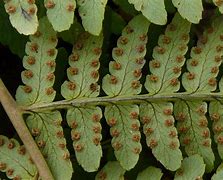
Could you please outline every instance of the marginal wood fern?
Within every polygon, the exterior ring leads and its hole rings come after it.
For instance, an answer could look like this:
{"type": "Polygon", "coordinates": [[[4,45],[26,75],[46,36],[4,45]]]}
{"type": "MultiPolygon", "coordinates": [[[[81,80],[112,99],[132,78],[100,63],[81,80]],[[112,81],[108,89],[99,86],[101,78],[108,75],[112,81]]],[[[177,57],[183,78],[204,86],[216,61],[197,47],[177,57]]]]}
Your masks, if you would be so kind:
{"type": "MultiPolygon", "coordinates": [[[[37,7],[33,0],[5,0],[5,9],[13,26],[21,33],[30,36],[25,48],[25,55],[22,62],[25,69],[21,74],[23,84],[18,87],[15,95],[17,104],[23,115],[24,120],[37,145],[49,167],[54,179],[63,180],[75,179],[75,173],[77,164],[81,166],[85,172],[96,172],[93,177],[97,180],[113,180],[122,179],[141,162],[140,155],[151,150],[150,156],[158,161],[148,166],[144,166],[135,176],[137,180],[152,179],[160,179],[166,174],[162,170],[172,173],[172,177],[177,180],[184,179],[201,179],[205,172],[210,173],[220,164],[217,157],[223,158],[223,109],[222,98],[223,84],[221,68],[223,52],[223,19],[221,15],[211,17],[211,23],[204,26],[195,46],[191,48],[191,44],[195,44],[191,34],[195,30],[193,23],[199,23],[202,17],[203,5],[201,0],[188,1],[184,0],[172,0],[172,6],[177,8],[177,12],[173,16],[155,43],[150,41],[154,33],[150,30],[155,27],[152,23],[163,25],[167,23],[167,15],[164,0],[129,0],[131,7],[143,13],[131,18],[117,39],[117,47],[109,47],[111,56],[104,62],[107,31],[102,31],[105,8],[108,0],[95,1],[91,0],[63,0],[43,0],[46,8],[45,16],[37,19],[37,7]],[[57,58],[58,50],[61,45],[57,43],[59,36],[64,44],[75,41],[67,59],[57,58]],[[73,22],[76,5],[80,16],[75,25],[80,28],[69,32],[69,37],[73,35],[72,41],[61,33],[56,33],[69,29],[73,22]],[[57,74],[58,61],[65,62],[62,68],[61,74],[57,74]],[[61,77],[62,84],[55,83],[55,79],[61,75],[64,70],[66,78],[61,77]],[[107,150],[114,152],[112,158],[105,158],[107,150]],[[151,59],[147,59],[146,52],[151,53],[151,59]],[[108,69],[104,70],[104,63],[109,63],[108,69]],[[82,28],[78,21],[84,23],[82,28]]],[[[17,140],[0,135],[0,171],[5,172],[7,177],[11,179],[40,179],[41,175],[24,145],[20,146],[17,140]]],[[[222,179],[223,175],[221,165],[211,179],[215,180],[222,179]]],[[[212,1],[222,13],[222,1],[212,1]]]]}

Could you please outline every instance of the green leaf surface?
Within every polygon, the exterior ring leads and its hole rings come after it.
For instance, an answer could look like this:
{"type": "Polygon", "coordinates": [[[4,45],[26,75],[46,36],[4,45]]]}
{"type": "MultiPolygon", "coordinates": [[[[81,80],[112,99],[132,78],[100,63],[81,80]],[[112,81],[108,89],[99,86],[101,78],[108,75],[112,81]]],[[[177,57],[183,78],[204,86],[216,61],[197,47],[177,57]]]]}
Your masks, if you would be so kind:
{"type": "Polygon", "coordinates": [[[212,127],[214,134],[214,139],[217,144],[217,147],[220,158],[223,159],[223,106],[221,102],[217,101],[211,101],[209,105],[209,111],[211,119],[213,120],[212,127]]]}
{"type": "Polygon", "coordinates": [[[55,59],[57,54],[57,50],[55,49],[57,42],[56,34],[52,27],[46,18],[40,19],[40,25],[38,31],[34,35],[30,36],[30,41],[26,45],[26,54],[28,55],[23,58],[23,66],[27,69],[22,72],[22,80],[25,86],[19,86],[16,93],[16,99],[19,104],[24,105],[28,105],[39,104],[43,103],[52,102],[56,94],[52,87],[54,83],[55,78],[53,73],[55,70],[55,59]]]}
{"type": "Polygon", "coordinates": [[[37,6],[33,3],[32,2],[30,3],[26,0],[12,0],[8,1],[5,1],[5,9],[8,14],[9,14],[9,18],[12,25],[19,33],[26,35],[34,34],[37,30],[38,25],[37,12],[37,6]]]}
{"type": "Polygon", "coordinates": [[[150,23],[141,15],[140,15],[133,18],[125,28],[122,32],[122,36],[118,40],[117,44],[117,48],[114,48],[112,54],[114,61],[109,62],[109,70],[112,75],[107,75],[103,78],[103,82],[102,87],[106,94],[110,96],[125,95],[132,94],[136,94],[140,93],[142,84],[140,84],[139,80],[141,76],[141,70],[145,62],[144,57],[146,53],[147,34],[148,28],[150,23]]]}
{"type": "Polygon", "coordinates": [[[125,170],[120,166],[119,162],[115,161],[109,161],[97,174],[95,178],[95,180],[99,180],[103,179],[108,180],[124,180],[124,178],[125,170]]]}
{"type": "Polygon", "coordinates": [[[85,34],[82,34],[78,41],[74,46],[73,51],[69,58],[69,62],[70,66],[67,70],[67,74],[69,81],[65,81],[62,86],[61,89],[61,93],[65,99],[71,99],[83,97],[95,97],[99,95],[99,91],[100,87],[97,83],[99,76],[98,70],[100,66],[99,57],[100,59],[101,52],[101,48],[103,40],[103,36],[102,35],[98,36],[93,36],[87,33],[83,33],[85,34]]]}
{"type": "Polygon", "coordinates": [[[106,106],[104,115],[109,126],[111,126],[110,131],[111,136],[113,137],[111,142],[113,149],[114,147],[114,152],[117,159],[120,163],[123,168],[127,170],[131,169],[135,166],[138,161],[139,157],[139,153],[140,153],[142,148],[140,143],[141,135],[139,130],[140,124],[138,119],[139,109],[137,105],[109,105],[111,106],[106,106]]]}
{"type": "Polygon", "coordinates": [[[29,129],[32,134],[35,138],[35,140],[51,170],[55,180],[58,180],[71,179],[72,174],[73,172],[72,165],[70,160],[70,156],[69,152],[66,147],[66,141],[63,134],[63,130],[60,124],[61,124],[62,118],[59,111],[54,111],[52,112],[48,112],[34,113],[27,117],[26,122],[29,129]]]}
{"type": "Polygon", "coordinates": [[[143,127],[143,131],[146,136],[146,140],[147,144],[152,150],[153,155],[155,156],[157,160],[161,162],[165,168],[174,171],[178,169],[180,167],[182,158],[182,154],[179,148],[180,144],[177,135],[177,131],[175,127],[174,126],[174,119],[172,115],[173,107],[172,103],[166,102],[158,102],[156,103],[142,103],[140,106],[140,118],[141,122],[145,125],[143,127]]]}
{"type": "Polygon", "coordinates": [[[223,55],[223,38],[222,36],[223,22],[221,18],[217,18],[213,20],[212,27],[206,29],[203,35],[198,42],[197,47],[192,48],[191,54],[191,58],[187,62],[187,68],[189,72],[183,74],[182,81],[183,85],[187,92],[194,93],[209,93],[215,90],[217,86],[216,80],[222,60],[221,56],[223,55]]]}
{"type": "Polygon", "coordinates": [[[0,135],[0,171],[5,172],[8,178],[11,179],[15,179],[17,178],[31,180],[35,180],[38,173],[37,170],[36,166],[31,162],[30,157],[24,146],[20,146],[20,144],[14,139],[9,139],[6,137],[2,135],[0,135]]]}
{"type": "Polygon", "coordinates": [[[205,115],[207,111],[207,104],[206,102],[198,101],[186,101],[180,100],[175,103],[174,108],[174,114],[176,118],[177,122],[177,129],[180,135],[180,139],[181,145],[185,147],[185,151],[189,157],[190,156],[196,154],[198,154],[203,157],[204,161],[206,165],[206,170],[209,172],[213,169],[214,163],[215,158],[211,147],[211,143],[210,132],[207,126],[209,124],[205,115]]]}
{"type": "Polygon", "coordinates": [[[77,4],[79,5],[79,9],[78,10],[82,20],[82,24],[83,24],[85,30],[94,35],[99,35],[101,32],[102,28],[102,24],[104,17],[105,7],[107,3],[107,0],[77,0],[77,4]]]}
{"type": "Polygon", "coordinates": [[[72,129],[71,134],[73,142],[73,145],[78,163],[83,167],[85,171],[90,172],[97,171],[100,164],[100,160],[102,156],[102,149],[100,143],[100,142],[102,138],[101,132],[102,126],[101,128],[100,120],[102,117],[102,113],[100,108],[98,107],[87,107],[83,108],[72,108],[68,109],[67,116],[67,120],[68,124],[72,129]]]}
{"type": "Polygon", "coordinates": [[[205,165],[202,157],[197,154],[195,155],[193,155],[184,159],[182,163],[181,168],[176,172],[174,180],[189,180],[202,179],[202,177],[205,171],[205,165]]]}
{"type": "Polygon", "coordinates": [[[151,22],[159,25],[163,25],[166,24],[167,20],[167,13],[165,9],[165,7],[164,0],[127,0],[130,2],[128,3],[134,4],[136,10],[141,11],[144,16],[151,22]]]}
{"type": "Polygon", "coordinates": [[[160,36],[158,42],[158,46],[155,47],[153,51],[153,60],[149,63],[151,74],[147,76],[145,84],[146,89],[152,94],[160,93],[169,93],[178,91],[180,87],[180,83],[178,78],[181,74],[181,69],[184,64],[185,60],[184,56],[188,49],[187,44],[189,40],[190,24],[187,20],[182,19],[180,15],[177,12],[171,23],[167,27],[165,34],[160,36]]]}
{"type": "Polygon", "coordinates": [[[74,11],[76,7],[76,1],[74,0],[44,0],[45,6],[47,9],[47,16],[53,27],[55,31],[62,32],[60,31],[68,30],[73,22],[74,16],[74,11]]]}
{"type": "Polygon", "coordinates": [[[198,24],[199,22],[202,18],[202,13],[203,9],[202,0],[172,0],[172,1],[174,5],[178,10],[182,17],[193,23],[194,23],[198,24]]]}
{"type": "Polygon", "coordinates": [[[143,171],[138,174],[137,179],[138,180],[160,180],[163,174],[161,170],[161,169],[151,166],[147,168],[143,170],[143,171]]]}

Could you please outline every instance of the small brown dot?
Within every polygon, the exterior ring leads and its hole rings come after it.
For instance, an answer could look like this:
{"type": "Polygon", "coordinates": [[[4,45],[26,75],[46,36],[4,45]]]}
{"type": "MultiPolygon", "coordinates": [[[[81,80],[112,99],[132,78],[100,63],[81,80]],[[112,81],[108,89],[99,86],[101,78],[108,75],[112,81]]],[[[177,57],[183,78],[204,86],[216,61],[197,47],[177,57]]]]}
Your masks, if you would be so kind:
{"type": "Polygon", "coordinates": [[[75,10],[75,6],[72,4],[68,4],[66,9],[67,9],[68,12],[73,12],[75,10]]]}
{"type": "Polygon", "coordinates": [[[136,58],[135,62],[137,62],[135,63],[141,65],[144,64],[145,60],[142,58],[136,58]]]}
{"type": "Polygon", "coordinates": [[[70,158],[70,154],[67,152],[66,151],[63,155],[63,159],[65,160],[69,160],[70,158]]]}
{"type": "Polygon", "coordinates": [[[196,59],[192,59],[190,63],[190,65],[195,67],[196,66],[198,65],[198,60],[196,59]]]}
{"type": "Polygon", "coordinates": [[[152,128],[146,128],[144,132],[146,136],[147,134],[147,136],[153,133],[154,131],[154,129],[152,128]]]}
{"type": "Polygon", "coordinates": [[[54,89],[51,87],[47,88],[46,89],[46,94],[48,95],[52,95],[54,93],[54,89]]]}
{"type": "Polygon", "coordinates": [[[58,146],[62,149],[65,149],[66,145],[67,144],[61,143],[60,142],[58,146]]]}
{"type": "MultiPolygon", "coordinates": [[[[223,35],[220,35],[220,40],[223,41],[223,35]]],[[[222,0],[222,1],[223,1],[223,0],[222,0]]]]}
{"type": "Polygon", "coordinates": [[[177,148],[178,144],[177,142],[171,141],[169,144],[169,148],[174,150],[175,149],[177,148]]]}
{"type": "Polygon", "coordinates": [[[99,136],[95,136],[94,138],[93,136],[93,142],[96,146],[100,145],[101,138],[99,136]]]}
{"type": "Polygon", "coordinates": [[[128,38],[127,38],[123,36],[122,35],[119,39],[119,41],[122,45],[126,45],[128,42],[128,38]]]}
{"type": "Polygon", "coordinates": [[[112,127],[116,125],[117,123],[117,118],[116,120],[113,116],[113,118],[111,118],[107,121],[108,125],[112,127]]]}
{"type": "Polygon", "coordinates": [[[151,149],[155,148],[158,144],[156,140],[155,139],[151,139],[149,143],[149,145],[151,149]]]}
{"type": "Polygon", "coordinates": [[[139,38],[141,41],[145,41],[147,39],[147,35],[145,34],[143,34],[139,36],[139,38]]]}
{"type": "Polygon", "coordinates": [[[54,60],[50,60],[52,61],[47,61],[46,64],[49,68],[55,68],[56,64],[54,60]]]}
{"type": "Polygon", "coordinates": [[[98,67],[99,64],[99,60],[97,59],[95,59],[91,61],[91,66],[94,67],[98,67]]]}
{"type": "Polygon", "coordinates": [[[28,9],[28,14],[30,15],[34,15],[36,12],[36,8],[32,7],[28,9]]]}
{"type": "Polygon", "coordinates": [[[210,115],[211,119],[212,120],[216,122],[220,120],[220,114],[218,113],[213,113],[210,115]]]}
{"type": "Polygon", "coordinates": [[[101,116],[98,114],[93,114],[92,118],[93,122],[100,122],[101,116]]]}
{"type": "Polygon", "coordinates": [[[138,53],[140,53],[144,52],[145,48],[145,45],[139,45],[139,47],[138,45],[136,49],[138,53]]]}
{"type": "Polygon", "coordinates": [[[102,180],[106,180],[107,176],[106,172],[105,172],[101,170],[98,175],[99,179],[102,180]]]}
{"type": "Polygon", "coordinates": [[[26,70],[23,72],[25,77],[28,79],[32,78],[33,76],[33,72],[30,70],[26,70]]]}
{"type": "Polygon", "coordinates": [[[160,61],[156,60],[152,60],[151,62],[151,66],[154,68],[159,68],[161,64],[160,65],[160,61]]]}
{"type": "Polygon", "coordinates": [[[114,48],[113,50],[115,55],[118,56],[122,56],[124,52],[122,48],[114,48]]]}
{"type": "Polygon", "coordinates": [[[166,48],[160,47],[156,47],[155,49],[158,54],[164,54],[166,50],[164,49],[166,48]]]}
{"type": "Polygon", "coordinates": [[[117,129],[115,129],[111,131],[111,136],[114,137],[118,137],[120,133],[117,129]]]}
{"type": "Polygon", "coordinates": [[[211,78],[208,80],[208,84],[211,86],[216,86],[217,84],[216,78],[211,78]]]}
{"type": "Polygon", "coordinates": [[[110,83],[113,84],[117,84],[118,82],[118,80],[116,76],[112,75],[110,77],[110,83]]]}
{"type": "Polygon", "coordinates": [[[182,63],[184,59],[184,56],[180,55],[179,54],[176,58],[176,60],[178,63],[182,63]]]}
{"type": "Polygon", "coordinates": [[[79,54],[75,53],[73,53],[70,57],[69,55],[69,60],[72,61],[78,61],[79,59],[79,54]]]}
{"type": "Polygon", "coordinates": [[[30,65],[31,65],[35,64],[36,60],[33,56],[29,56],[27,59],[27,63],[30,65]]]}
{"type": "Polygon", "coordinates": [[[173,126],[174,123],[172,119],[168,119],[166,120],[165,121],[165,126],[168,127],[173,126]]]}
{"type": "Polygon", "coordinates": [[[136,147],[136,148],[133,149],[133,153],[138,154],[140,154],[141,150],[141,149],[136,147]]]}
{"type": "Polygon", "coordinates": [[[79,139],[80,141],[81,135],[79,132],[75,131],[72,130],[71,135],[73,141],[78,141],[79,139]]]}
{"type": "Polygon", "coordinates": [[[10,168],[10,170],[9,168],[6,172],[6,175],[9,177],[13,175],[14,171],[14,170],[10,168]]]}
{"type": "Polygon", "coordinates": [[[34,37],[38,38],[43,34],[39,31],[36,31],[33,35],[34,37]]]}
{"type": "Polygon", "coordinates": [[[76,152],[81,152],[84,148],[85,147],[81,144],[78,144],[74,145],[74,148],[76,152]]]}
{"type": "Polygon", "coordinates": [[[15,146],[15,144],[13,140],[9,140],[8,146],[7,144],[8,149],[13,149],[15,146]]]}
{"type": "Polygon", "coordinates": [[[122,144],[119,142],[114,142],[112,145],[112,146],[116,152],[117,151],[120,150],[122,148],[122,144]]]}
{"type": "Polygon", "coordinates": [[[134,111],[130,113],[130,118],[133,119],[137,119],[138,117],[138,112],[134,111]]]}
{"type": "Polygon", "coordinates": [[[100,76],[99,75],[98,71],[92,71],[90,75],[91,75],[92,78],[96,79],[100,76]]]}
{"type": "Polygon", "coordinates": [[[168,108],[167,108],[163,110],[164,115],[168,115],[166,116],[172,115],[172,109],[168,108]]]}
{"type": "Polygon", "coordinates": [[[141,135],[136,134],[132,136],[132,141],[137,142],[139,142],[141,137],[139,136],[141,135]]]}
{"type": "Polygon", "coordinates": [[[37,143],[38,147],[40,148],[44,148],[46,144],[47,143],[43,140],[39,140],[37,143]]]}
{"type": "Polygon", "coordinates": [[[169,44],[171,42],[171,38],[165,35],[164,34],[162,41],[164,44],[169,44]]]}
{"type": "Polygon", "coordinates": [[[83,43],[79,42],[77,42],[74,46],[73,48],[76,50],[81,50],[83,47],[83,43]]]}
{"type": "Polygon", "coordinates": [[[21,155],[25,155],[26,154],[26,150],[25,146],[20,146],[18,149],[18,153],[21,155]]]}
{"type": "Polygon", "coordinates": [[[201,44],[206,44],[208,40],[207,36],[202,36],[199,40],[199,42],[203,43],[201,44]]]}
{"type": "Polygon", "coordinates": [[[192,140],[188,137],[187,137],[183,139],[183,144],[185,145],[189,145],[191,141],[192,140]]]}
{"type": "Polygon", "coordinates": [[[173,68],[173,72],[176,74],[180,73],[181,71],[181,67],[176,66],[176,67],[173,68]]]}
{"type": "Polygon", "coordinates": [[[187,34],[183,34],[181,37],[182,40],[184,41],[188,41],[189,39],[189,35],[187,34]]]}
{"type": "Polygon", "coordinates": [[[222,132],[223,131],[223,127],[219,126],[218,127],[217,125],[213,127],[213,129],[214,133],[218,134],[222,132]]]}
{"type": "Polygon", "coordinates": [[[186,116],[183,112],[179,112],[176,116],[176,120],[180,121],[181,122],[182,122],[186,120],[186,116]]]}
{"type": "Polygon", "coordinates": [[[6,13],[13,14],[16,12],[16,7],[13,5],[9,5],[6,10],[8,12],[6,13]]]}
{"type": "Polygon", "coordinates": [[[127,26],[126,29],[126,33],[129,34],[134,32],[134,30],[129,26],[127,26]]]}
{"type": "Polygon", "coordinates": [[[99,56],[102,52],[101,48],[95,48],[94,47],[93,52],[95,55],[99,56]]]}
{"type": "Polygon", "coordinates": [[[168,25],[168,30],[171,31],[176,31],[176,25],[171,23],[171,24],[168,25]]]}
{"type": "Polygon", "coordinates": [[[218,73],[219,68],[216,66],[211,68],[211,73],[215,74],[218,73]]]}
{"type": "Polygon", "coordinates": [[[6,163],[0,162],[0,170],[3,171],[7,168],[7,167],[6,163]]]}
{"type": "Polygon", "coordinates": [[[136,80],[134,80],[133,82],[132,80],[131,87],[134,89],[138,89],[139,88],[141,84],[140,85],[140,81],[136,80]]]}
{"type": "Polygon", "coordinates": [[[68,89],[73,91],[74,90],[76,89],[76,84],[73,82],[69,81],[67,85],[68,89]]]}
{"type": "Polygon", "coordinates": [[[64,135],[63,131],[58,131],[56,134],[57,138],[61,138],[60,139],[64,137],[64,135]]]}
{"type": "Polygon", "coordinates": [[[189,130],[188,129],[186,126],[182,126],[178,128],[178,131],[181,133],[185,133],[189,130]]]}
{"type": "Polygon", "coordinates": [[[23,87],[24,92],[27,93],[31,93],[32,91],[32,87],[27,85],[23,87]]]}
{"type": "Polygon", "coordinates": [[[157,76],[153,74],[149,75],[149,80],[154,83],[158,81],[158,76],[157,76]]]}
{"type": "Polygon", "coordinates": [[[27,0],[27,2],[31,5],[35,3],[35,0],[27,0]]]}
{"type": "Polygon", "coordinates": [[[215,58],[215,62],[219,63],[220,62],[222,61],[222,57],[220,55],[216,55],[215,58]]]}
{"type": "Polygon", "coordinates": [[[206,111],[204,106],[201,105],[201,106],[197,108],[196,112],[202,116],[205,115],[206,111]]]}
{"type": "Polygon", "coordinates": [[[141,73],[142,75],[141,70],[142,69],[136,69],[136,71],[135,69],[133,73],[134,77],[138,78],[141,77],[141,73]]]}
{"type": "Polygon", "coordinates": [[[55,55],[56,51],[55,53],[55,49],[50,49],[47,51],[47,55],[51,57],[55,55]]]}
{"type": "Polygon", "coordinates": [[[121,64],[119,62],[115,62],[114,60],[113,64],[113,68],[116,70],[120,70],[121,68],[121,64]]]}
{"type": "Polygon", "coordinates": [[[90,86],[90,90],[94,92],[97,91],[99,91],[99,87],[97,83],[91,83],[90,86]]]}
{"type": "Polygon", "coordinates": [[[177,78],[173,78],[172,80],[171,78],[170,85],[173,86],[177,86],[179,84],[179,80],[177,78]]]}
{"type": "Polygon", "coordinates": [[[219,144],[223,145],[223,136],[218,136],[217,141],[219,144]]]}
{"type": "Polygon", "coordinates": [[[206,147],[210,147],[211,145],[210,140],[206,140],[204,141],[203,141],[202,145],[206,147]]]}
{"type": "Polygon", "coordinates": [[[3,146],[5,142],[3,138],[0,137],[0,147],[3,146]]]}
{"type": "Polygon", "coordinates": [[[52,81],[56,78],[55,77],[53,73],[49,73],[46,78],[48,81],[52,81]]]}
{"type": "Polygon", "coordinates": [[[40,131],[39,128],[32,128],[31,130],[31,134],[35,137],[40,135],[40,131]]]}
{"type": "Polygon", "coordinates": [[[186,45],[182,44],[177,48],[181,51],[183,51],[188,47],[186,45]]]}
{"type": "Polygon", "coordinates": [[[214,31],[213,27],[211,27],[207,29],[207,32],[210,34],[214,32],[214,31]]]}
{"type": "Polygon", "coordinates": [[[55,7],[55,5],[54,1],[50,0],[49,0],[45,3],[45,7],[48,9],[51,9],[55,7]]]}
{"type": "Polygon", "coordinates": [[[203,118],[199,120],[199,126],[202,127],[206,127],[208,124],[207,119],[205,118],[203,118]]]}
{"type": "Polygon", "coordinates": [[[131,129],[135,131],[139,131],[139,125],[137,123],[133,123],[131,126],[131,129]]]}
{"type": "Polygon", "coordinates": [[[195,73],[191,72],[190,72],[186,74],[187,79],[189,80],[193,80],[195,77],[195,73]]]}
{"type": "Polygon", "coordinates": [[[169,132],[169,137],[174,138],[178,135],[177,134],[176,131],[173,130],[169,132]]]}
{"type": "Polygon", "coordinates": [[[101,126],[94,126],[92,130],[93,130],[94,133],[100,133],[101,131],[101,126]]]}
{"type": "Polygon", "coordinates": [[[199,47],[195,47],[194,46],[193,51],[195,54],[200,54],[202,51],[203,50],[199,47]]]}
{"type": "Polygon", "coordinates": [[[52,35],[49,39],[50,42],[53,43],[57,43],[58,39],[57,41],[57,37],[53,36],[52,35]]]}
{"type": "Polygon", "coordinates": [[[141,116],[141,120],[143,124],[149,124],[151,122],[151,118],[147,116],[143,116],[142,118],[141,116]]]}
{"type": "Polygon", "coordinates": [[[77,122],[74,120],[73,120],[71,124],[70,123],[70,127],[73,129],[76,129],[78,126],[77,122]]]}
{"type": "Polygon", "coordinates": [[[209,137],[209,131],[208,130],[204,130],[202,133],[202,137],[207,138],[209,137]]]}
{"type": "Polygon", "coordinates": [[[216,47],[216,51],[219,52],[221,52],[223,50],[223,46],[219,45],[216,47]]]}
{"type": "Polygon", "coordinates": [[[31,43],[29,49],[30,47],[30,51],[35,52],[36,52],[37,54],[38,50],[39,47],[37,43],[31,43]]]}

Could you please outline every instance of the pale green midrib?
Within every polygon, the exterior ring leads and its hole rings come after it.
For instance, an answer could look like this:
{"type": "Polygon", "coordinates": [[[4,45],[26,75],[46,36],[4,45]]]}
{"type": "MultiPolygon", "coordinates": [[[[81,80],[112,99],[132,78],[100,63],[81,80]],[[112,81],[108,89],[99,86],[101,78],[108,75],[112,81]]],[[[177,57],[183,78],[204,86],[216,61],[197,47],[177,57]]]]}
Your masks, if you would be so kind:
{"type": "Polygon", "coordinates": [[[40,112],[47,110],[65,109],[69,107],[74,107],[72,106],[81,107],[95,105],[108,105],[112,103],[118,104],[122,103],[129,104],[147,102],[168,101],[175,101],[180,99],[185,100],[192,100],[190,101],[199,100],[207,101],[216,100],[223,101],[223,94],[221,93],[203,93],[195,94],[197,93],[192,94],[183,92],[183,93],[158,94],[156,95],[144,94],[140,95],[118,96],[114,97],[108,96],[101,97],[87,98],[81,98],[70,100],[66,100],[56,101],[51,103],[47,103],[36,105],[35,104],[31,106],[23,106],[19,107],[25,112],[29,111],[40,112]]]}

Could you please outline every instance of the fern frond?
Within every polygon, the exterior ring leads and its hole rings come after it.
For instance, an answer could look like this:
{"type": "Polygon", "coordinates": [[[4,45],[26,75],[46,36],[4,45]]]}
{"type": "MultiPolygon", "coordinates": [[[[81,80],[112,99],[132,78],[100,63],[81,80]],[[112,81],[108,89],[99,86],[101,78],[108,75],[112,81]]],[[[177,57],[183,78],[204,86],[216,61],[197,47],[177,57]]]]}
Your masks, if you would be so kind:
{"type": "Polygon", "coordinates": [[[9,16],[10,21],[13,27],[15,27],[19,33],[27,35],[34,34],[37,30],[38,25],[37,12],[37,7],[34,2],[35,1],[17,0],[11,0],[9,1],[5,1],[5,9],[9,16]]]}
{"type": "Polygon", "coordinates": [[[183,85],[187,92],[192,93],[209,93],[215,90],[217,86],[216,77],[217,77],[222,60],[221,56],[223,55],[223,38],[222,36],[223,22],[221,17],[214,19],[212,27],[207,29],[199,40],[197,46],[192,49],[191,54],[191,58],[187,62],[187,68],[189,72],[183,74],[182,81],[183,85]]]}
{"type": "Polygon", "coordinates": [[[188,49],[187,44],[189,40],[190,24],[187,20],[182,19],[180,15],[176,13],[172,21],[168,26],[165,32],[165,35],[162,35],[159,37],[158,46],[155,47],[153,51],[153,59],[150,63],[150,70],[152,74],[147,76],[145,84],[146,89],[152,94],[166,94],[178,91],[180,87],[180,83],[178,79],[181,73],[181,69],[184,64],[185,60],[184,56],[188,49]]]}
{"type": "Polygon", "coordinates": [[[222,163],[218,168],[216,172],[212,177],[211,180],[222,180],[223,178],[223,174],[222,163]]]}
{"type": "Polygon", "coordinates": [[[211,147],[211,143],[210,132],[207,126],[208,122],[205,115],[207,111],[207,104],[206,102],[198,101],[180,101],[180,100],[175,103],[174,108],[174,112],[175,116],[178,121],[177,125],[177,129],[180,135],[180,139],[182,147],[183,146],[185,146],[185,150],[188,155],[190,156],[194,154],[198,154],[204,158],[204,161],[206,165],[207,170],[210,171],[213,167],[215,158],[211,147]]]}
{"type": "Polygon", "coordinates": [[[62,31],[69,29],[72,23],[73,23],[74,15],[74,11],[76,7],[76,1],[74,0],[53,0],[44,0],[45,6],[47,9],[47,16],[53,27],[55,31],[61,32],[62,31]]]}
{"type": "Polygon", "coordinates": [[[110,180],[124,180],[124,175],[126,171],[120,166],[119,162],[115,161],[109,161],[97,174],[95,178],[95,180],[107,179],[110,180]]]}
{"type": "Polygon", "coordinates": [[[13,179],[24,179],[33,180],[37,178],[38,176],[37,168],[36,167],[32,162],[24,146],[20,146],[16,139],[8,139],[7,137],[0,135],[0,171],[5,172],[8,178],[13,179]]]}
{"type": "Polygon", "coordinates": [[[57,50],[55,48],[57,44],[56,32],[52,28],[52,27],[46,18],[40,20],[40,25],[38,30],[35,35],[30,36],[30,41],[26,45],[26,54],[28,55],[23,58],[23,66],[27,69],[22,72],[22,80],[25,86],[19,86],[16,93],[16,99],[19,104],[24,105],[30,105],[49,102],[52,102],[56,94],[52,87],[54,83],[55,78],[53,73],[55,70],[55,59],[57,54],[57,50]]]}
{"type": "Polygon", "coordinates": [[[198,24],[199,22],[202,18],[202,13],[203,9],[202,0],[192,0],[194,1],[188,0],[172,0],[172,1],[174,5],[178,10],[182,17],[193,23],[194,23],[198,24]]]}
{"type": "MultiPolygon", "coordinates": [[[[99,60],[101,53],[101,48],[103,40],[102,34],[98,36],[93,36],[87,33],[83,33],[80,37],[78,41],[74,46],[73,51],[69,58],[69,62],[70,66],[67,70],[67,74],[70,81],[65,81],[61,88],[61,92],[63,96],[68,100],[72,100],[77,98],[98,97],[100,88],[97,82],[99,78],[98,70],[100,66],[99,60]]],[[[79,163],[86,171],[90,172],[97,171],[100,164],[100,160],[102,156],[102,149],[100,143],[102,138],[101,131],[102,128],[99,122],[102,117],[102,113],[100,107],[88,106],[84,108],[73,107],[68,109],[67,114],[67,118],[68,124],[72,129],[71,136],[72,134],[73,145],[77,159],[79,163]]]]}
{"type": "Polygon", "coordinates": [[[141,172],[138,174],[137,179],[138,180],[145,180],[149,178],[149,179],[154,180],[152,179],[157,180],[161,180],[161,179],[163,175],[162,171],[161,170],[161,169],[151,166],[145,169],[141,172]]]}
{"type": "Polygon", "coordinates": [[[104,17],[105,7],[107,3],[107,0],[96,0],[98,1],[92,0],[77,0],[77,4],[79,5],[79,9],[78,10],[81,17],[83,26],[84,26],[85,30],[94,35],[99,35],[101,32],[102,28],[102,24],[104,17]]]}
{"type": "Polygon", "coordinates": [[[128,0],[130,4],[134,4],[136,10],[141,11],[144,16],[150,21],[153,23],[160,25],[162,25],[166,24],[167,20],[167,13],[165,9],[165,7],[164,0],[128,0]]]}
{"type": "Polygon", "coordinates": [[[27,125],[35,139],[36,142],[47,162],[55,178],[55,179],[59,180],[66,179],[70,179],[72,176],[73,171],[70,159],[70,155],[66,147],[66,141],[63,134],[63,130],[61,126],[62,117],[61,116],[59,111],[54,111],[52,112],[34,113],[28,116],[26,120],[27,125]]]}
{"type": "MultiPolygon", "coordinates": [[[[113,49],[113,58],[116,60],[109,63],[109,68],[111,75],[107,75],[103,78],[103,82],[102,87],[106,94],[110,96],[119,96],[139,94],[141,90],[141,85],[139,81],[141,74],[141,69],[145,62],[144,57],[146,53],[145,47],[147,40],[147,34],[149,23],[143,15],[139,15],[129,22],[127,26],[123,31],[121,36],[118,41],[118,47],[113,49]]],[[[138,160],[141,149],[140,139],[141,137],[139,130],[140,123],[138,119],[139,109],[138,105],[131,105],[118,104],[114,105],[109,105],[105,107],[105,117],[108,124],[112,127],[110,133],[113,137],[112,141],[112,145],[115,151],[115,155],[117,159],[120,163],[122,167],[128,170],[132,169],[136,164],[138,160]]]]}
{"type": "Polygon", "coordinates": [[[205,165],[203,160],[202,157],[197,154],[192,156],[191,156],[184,159],[182,163],[181,168],[177,170],[174,180],[184,180],[201,179],[205,171],[205,165]]]}

